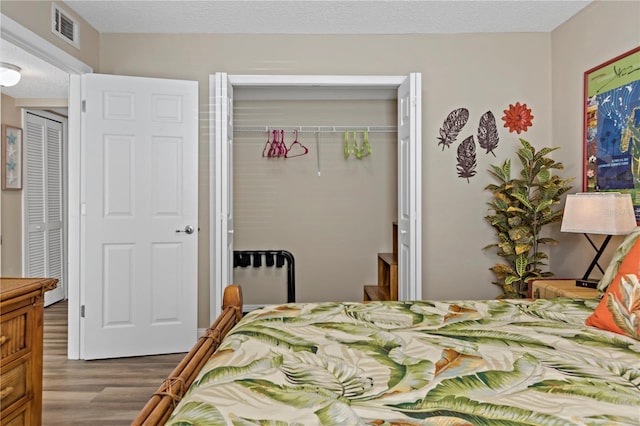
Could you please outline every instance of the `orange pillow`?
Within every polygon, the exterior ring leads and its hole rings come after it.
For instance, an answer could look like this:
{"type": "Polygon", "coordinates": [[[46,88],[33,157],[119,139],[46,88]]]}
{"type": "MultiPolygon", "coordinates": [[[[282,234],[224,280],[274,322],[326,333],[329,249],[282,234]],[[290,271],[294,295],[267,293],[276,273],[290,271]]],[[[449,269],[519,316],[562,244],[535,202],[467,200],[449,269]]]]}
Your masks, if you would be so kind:
{"type": "Polygon", "coordinates": [[[600,291],[604,292],[613,281],[619,270],[619,267],[626,258],[628,253],[636,244],[640,238],[640,225],[627,235],[623,241],[615,251],[609,264],[606,269],[602,278],[599,282],[597,287],[600,291]]]}
{"type": "Polygon", "coordinates": [[[617,273],[606,290],[604,295],[594,311],[584,322],[588,325],[625,335],[640,340],[640,239],[637,239],[620,264],[617,273]]]}

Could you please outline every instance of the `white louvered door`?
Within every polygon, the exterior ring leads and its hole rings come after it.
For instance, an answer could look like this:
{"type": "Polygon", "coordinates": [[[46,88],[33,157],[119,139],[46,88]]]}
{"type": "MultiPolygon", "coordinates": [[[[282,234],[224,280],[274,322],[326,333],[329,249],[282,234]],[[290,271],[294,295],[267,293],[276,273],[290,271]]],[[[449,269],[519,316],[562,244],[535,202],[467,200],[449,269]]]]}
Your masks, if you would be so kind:
{"type": "Polygon", "coordinates": [[[62,150],[63,146],[63,122],[31,112],[27,112],[25,116],[24,147],[24,178],[23,191],[25,239],[23,245],[23,275],[29,277],[42,277],[55,278],[59,280],[57,288],[45,294],[45,306],[57,302],[65,297],[64,261],[63,180],[62,150]]]}

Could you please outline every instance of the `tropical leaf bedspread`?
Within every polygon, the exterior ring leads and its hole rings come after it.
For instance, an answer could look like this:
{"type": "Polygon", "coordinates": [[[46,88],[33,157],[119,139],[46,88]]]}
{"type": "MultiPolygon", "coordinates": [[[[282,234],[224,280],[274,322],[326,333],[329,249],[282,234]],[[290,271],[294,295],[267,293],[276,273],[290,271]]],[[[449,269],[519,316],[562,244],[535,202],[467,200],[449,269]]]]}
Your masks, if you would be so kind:
{"type": "Polygon", "coordinates": [[[524,425],[640,425],[640,341],[584,325],[584,320],[595,308],[597,300],[552,299],[434,302],[312,303],[271,306],[249,313],[228,335],[215,355],[202,370],[187,394],[173,412],[168,424],[231,425],[524,425]]]}

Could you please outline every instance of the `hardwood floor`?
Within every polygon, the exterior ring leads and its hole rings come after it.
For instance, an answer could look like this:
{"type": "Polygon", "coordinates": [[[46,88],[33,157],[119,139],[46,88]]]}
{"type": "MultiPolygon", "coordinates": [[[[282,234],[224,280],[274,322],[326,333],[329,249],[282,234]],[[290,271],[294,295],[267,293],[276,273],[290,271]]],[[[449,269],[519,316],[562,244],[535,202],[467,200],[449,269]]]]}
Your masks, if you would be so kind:
{"type": "Polygon", "coordinates": [[[185,354],[176,354],[89,361],[67,360],[67,301],[57,303],[45,308],[44,333],[43,390],[43,425],[93,425],[107,426],[112,425],[129,425],[160,385],[182,358],[185,354]]]}

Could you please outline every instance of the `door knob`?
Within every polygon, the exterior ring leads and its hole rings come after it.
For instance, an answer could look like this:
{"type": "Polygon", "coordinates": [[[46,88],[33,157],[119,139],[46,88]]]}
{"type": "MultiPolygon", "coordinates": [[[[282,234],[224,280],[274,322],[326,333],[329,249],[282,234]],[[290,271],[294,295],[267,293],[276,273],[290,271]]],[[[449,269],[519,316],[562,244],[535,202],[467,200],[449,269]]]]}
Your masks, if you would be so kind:
{"type": "Polygon", "coordinates": [[[176,230],[176,233],[185,232],[187,234],[192,234],[194,232],[194,228],[190,225],[188,225],[183,229],[185,230],[176,230]]]}

